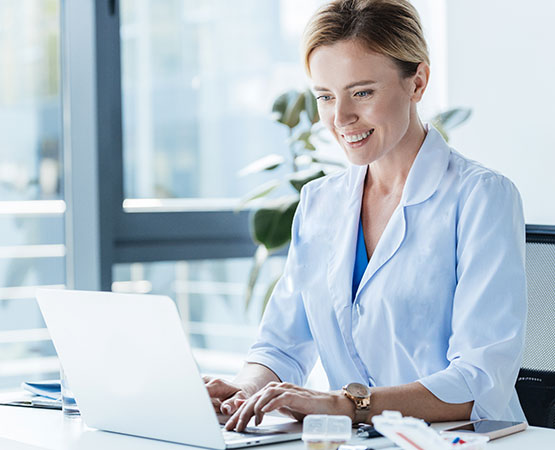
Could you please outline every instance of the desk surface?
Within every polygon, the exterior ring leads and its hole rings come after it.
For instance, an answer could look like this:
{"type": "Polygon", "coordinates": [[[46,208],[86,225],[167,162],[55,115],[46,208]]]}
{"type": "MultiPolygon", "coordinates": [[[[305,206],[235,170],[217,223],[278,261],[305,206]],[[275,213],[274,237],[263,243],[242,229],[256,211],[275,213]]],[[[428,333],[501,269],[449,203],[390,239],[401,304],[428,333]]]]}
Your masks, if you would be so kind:
{"type": "MultiPolygon", "coordinates": [[[[179,450],[198,448],[186,446],[92,430],[84,426],[80,419],[68,419],[64,417],[61,411],[53,410],[0,406],[0,449],[5,450],[28,450],[37,449],[60,450],[124,450],[128,449],[139,450],[179,450]]],[[[499,450],[530,450],[551,449],[555,448],[555,430],[535,427],[530,427],[526,431],[487,443],[486,449],[499,450]]],[[[304,450],[302,441],[293,442],[256,447],[265,450],[304,450]]],[[[436,424],[434,428],[444,428],[448,425],[436,424]]]]}

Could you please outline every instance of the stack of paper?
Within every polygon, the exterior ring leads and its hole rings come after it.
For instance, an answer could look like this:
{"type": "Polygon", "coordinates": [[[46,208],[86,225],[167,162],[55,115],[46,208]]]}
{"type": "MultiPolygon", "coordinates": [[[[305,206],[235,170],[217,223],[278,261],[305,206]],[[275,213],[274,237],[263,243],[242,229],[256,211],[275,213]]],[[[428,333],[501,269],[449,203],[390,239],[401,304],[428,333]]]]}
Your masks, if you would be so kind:
{"type": "Polygon", "coordinates": [[[61,390],[60,380],[47,380],[49,381],[29,382],[24,382],[21,386],[24,392],[14,393],[12,395],[0,397],[0,404],[14,406],[36,407],[41,408],[58,409],[62,409],[61,390]]]}

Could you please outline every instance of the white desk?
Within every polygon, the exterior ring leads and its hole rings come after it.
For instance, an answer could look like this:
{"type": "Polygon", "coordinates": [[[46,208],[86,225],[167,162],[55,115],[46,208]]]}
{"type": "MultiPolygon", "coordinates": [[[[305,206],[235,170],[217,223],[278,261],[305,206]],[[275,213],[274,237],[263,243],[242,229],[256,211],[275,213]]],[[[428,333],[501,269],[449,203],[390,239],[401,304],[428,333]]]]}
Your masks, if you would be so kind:
{"type": "MultiPolygon", "coordinates": [[[[152,440],[132,437],[88,429],[83,425],[80,419],[65,419],[61,411],[5,406],[0,406],[0,450],[30,450],[37,449],[60,450],[178,450],[198,448],[152,440]]],[[[555,430],[542,428],[531,427],[526,431],[488,443],[485,449],[498,450],[532,450],[555,449],[555,430]]],[[[302,441],[293,442],[255,447],[262,450],[305,450],[302,441]]],[[[434,428],[443,428],[448,425],[437,424],[434,428]]],[[[368,440],[364,442],[370,446],[372,441],[368,440]]]]}

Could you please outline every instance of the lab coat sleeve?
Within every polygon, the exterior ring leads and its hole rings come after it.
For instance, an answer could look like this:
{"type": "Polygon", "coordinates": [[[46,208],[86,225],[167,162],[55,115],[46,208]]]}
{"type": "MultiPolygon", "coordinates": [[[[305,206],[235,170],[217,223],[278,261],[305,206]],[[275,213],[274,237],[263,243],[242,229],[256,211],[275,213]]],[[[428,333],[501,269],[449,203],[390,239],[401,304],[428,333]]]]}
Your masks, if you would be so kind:
{"type": "Polygon", "coordinates": [[[490,174],[479,179],[460,208],[457,230],[457,283],[453,301],[452,316],[452,333],[449,340],[447,356],[449,363],[447,368],[418,380],[440,400],[450,403],[474,402],[471,418],[510,419],[506,416],[518,373],[523,352],[527,302],[526,297],[525,262],[525,230],[521,199],[517,190],[509,180],[497,174],[490,174]]]}
{"type": "Polygon", "coordinates": [[[250,349],[247,356],[247,361],[261,364],[269,368],[283,381],[299,385],[303,385],[317,358],[317,352],[308,323],[301,293],[301,286],[297,276],[301,256],[303,212],[306,199],[305,187],[301,192],[301,199],[293,220],[292,229],[292,236],[284,271],[273,292],[266,309],[260,326],[256,343],[250,349]]]}

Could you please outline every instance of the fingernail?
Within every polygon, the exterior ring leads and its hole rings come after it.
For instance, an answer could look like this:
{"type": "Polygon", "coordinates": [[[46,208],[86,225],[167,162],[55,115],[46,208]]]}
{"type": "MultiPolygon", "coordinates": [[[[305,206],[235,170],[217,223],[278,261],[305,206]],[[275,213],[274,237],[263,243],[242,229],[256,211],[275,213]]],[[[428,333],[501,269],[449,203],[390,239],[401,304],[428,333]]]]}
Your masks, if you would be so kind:
{"type": "Polygon", "coordinates": [[[226,414],[230,414],[231,410],[230,406],[229,405],[225,405],[222,407],[222,411],[226,414]]]}

